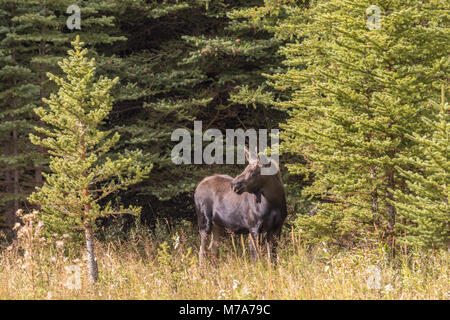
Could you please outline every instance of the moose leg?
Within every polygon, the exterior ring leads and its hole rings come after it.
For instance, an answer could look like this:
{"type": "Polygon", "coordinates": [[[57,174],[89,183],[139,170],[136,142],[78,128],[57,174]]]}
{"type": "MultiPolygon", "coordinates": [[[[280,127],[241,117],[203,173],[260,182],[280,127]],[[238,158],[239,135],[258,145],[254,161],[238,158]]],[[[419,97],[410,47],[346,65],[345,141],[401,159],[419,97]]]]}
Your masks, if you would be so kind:
{"type": "Polygon", "coordinates": [[[222,234],[221,229],[218,227],[214,225],[213,225],[212,229],[211,240],[208,250],[209,248],[212,252],[215,258],[219,257],[218,256],[219,250],[218,251],[219,242],[218,242],[222,234]]]}
{"type": "Polygon", "coordinates": [[[270,258],[276,265],[278,257],[277,256],[277,249],[280,236],[281,232],[281,227],[274,232],[272,232],[268,233],[267,242],[269,247],[268,250],[270,249],[270,258]]]}
{"type": "Polygon", "coordinates": [[[269,261],[274,262],[276,265],[277,259],[277,251],[278,239],[277,235],[272,232],[269,232],[267,235],[266,244],[269,261]]]}
{"type": "Polygon", "coordinates": [[[249,243],[251,256],[253,261],[255,261],[258,257],[258,250],[259,236],[259,232],[257,231],[251,231],[249,237],[249,243]]]}
{"type": "Polygon", "coordinates": [[[208,236],[206,232],[202,231],[200,231],[201,244],[200,245],[199,260],[200,264],[202,264],[206,255],[206,248],[207,236],[208,236]]]}
{"type": "Polygon", "coordinates": [[[272,240],[273,236],[271,232],[268,232],[266,236],[266,245],[267,253],[269,261],[273,260],[272,259],[272,255],[273,245],[272,240]]]}
{"type": "Polygon", "coordinates": [[[199,261],[201,265],[206,255],[206,245],[208,235],[211,231],[212,224],[211,219],[211,211],[206,209],[197,203],[196,204],[196,210],[198,222],[199,230],[201,241],[199,255],[199,261]]]}

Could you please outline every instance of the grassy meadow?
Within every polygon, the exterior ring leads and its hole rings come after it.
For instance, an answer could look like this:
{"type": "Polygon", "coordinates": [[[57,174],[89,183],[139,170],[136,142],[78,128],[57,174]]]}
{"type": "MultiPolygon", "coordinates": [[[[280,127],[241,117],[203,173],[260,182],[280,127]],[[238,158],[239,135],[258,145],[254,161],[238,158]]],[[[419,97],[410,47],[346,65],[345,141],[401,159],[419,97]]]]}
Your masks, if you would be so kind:
{"type": "Polygon", "coordinates": [[[96,250],[99,272],[99,282],[94,286],[89,284],[84,256],[73,249],[67,249],[63,238],[51,244],[44,244],[30,233],[12,245],[2,247],[0,257],[0,299],[445,299],[449,298],[450,255],[448,251],[398,253],[394,259],[382,249],[333,250],[322,245],[307,248],[302,242],[301,235],[289,229],[282,237],[279,252],[279,262],[272,266],[263,252],[256,263],[251,263],[246,239],[240,236],[230,237],[221,242],[219,259],[209,258],[201,266],[198,261],[199,237],[194,227],[186,224],[180,228],[170,228],[160,224],[155,230],[140,229],[132,231],[127,240],[111,239],[96,242],[96,250]],[[73,276],[79,271],[79,283],[73,276]]]}

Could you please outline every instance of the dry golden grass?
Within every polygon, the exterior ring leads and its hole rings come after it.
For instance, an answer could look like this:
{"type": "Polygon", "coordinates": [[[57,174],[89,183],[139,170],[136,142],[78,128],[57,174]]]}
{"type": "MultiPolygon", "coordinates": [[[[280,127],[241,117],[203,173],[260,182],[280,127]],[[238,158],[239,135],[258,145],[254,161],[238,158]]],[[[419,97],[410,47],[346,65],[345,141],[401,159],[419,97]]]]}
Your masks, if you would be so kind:
{"type": "Polygon", "coordinates": [[[449,299],[449,253],[445,251],[435,252],[409,253],[390,260],[382,250],[358,249],[334,252],[320,246],[307,250],[296,235],[290,234],[283,238],[279,253],[279,263],[275,266],[270,265],[264,255],[253,265],[249,259],[247,250],[243,250],[241,239],[226,240],[220,248],[221,254],[217,261],[209,260],[201,267],[197,261],[198,238],[194,230],[190,229],[187,233],[183,230],[166,234],[167,243],[156,240],[154,233],[144,232],[135,233],[125,242],[118,241],[96,242],[99,271],[99,282],[94,286],[89,285],[83,258],[67,257],[60,247],[35,245],[31,253],[26,249],[15,246],[3,249],[0,255],[0,299],[449,299]],[[66,286],[74,281],[67,267],[80,265],[81,289],[71,289],[66,286]],[[379,288],[370,289],[367,280],[373,273],[374,268],[380,268],[379,288]]]}

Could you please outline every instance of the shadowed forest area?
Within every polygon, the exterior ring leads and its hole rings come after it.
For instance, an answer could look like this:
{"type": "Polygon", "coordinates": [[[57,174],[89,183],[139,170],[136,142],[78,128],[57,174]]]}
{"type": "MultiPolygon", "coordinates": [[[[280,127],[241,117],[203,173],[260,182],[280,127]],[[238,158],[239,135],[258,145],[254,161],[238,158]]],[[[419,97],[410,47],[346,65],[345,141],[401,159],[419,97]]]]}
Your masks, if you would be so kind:
{"type": "Polygon", "coordinates": [[[0,299],[448,299],[450,270],[449,149],[449,2],[441,0],[316,0],[262,0],[238,1],[216,0],[82,0],[0,0],[0,235],[0,299]],[[203,133],[209,129],[228,130],[279,129],[279,173],[286,193],[287,215],[278,241],[278,257],[273,262],[262,244],[257,262],[251,260],[247,235],[229,233],[219,240],[218,256],[208,253],[206,262],[199,261],[200,240],[193,194],[201,179],[219,173],[235,177],[245,170],[246,164],[174,163],[172,152],[177,142],[171,136],[176,129],[187,129],[194,137],[194,121],[201,121],[203,133]]]}

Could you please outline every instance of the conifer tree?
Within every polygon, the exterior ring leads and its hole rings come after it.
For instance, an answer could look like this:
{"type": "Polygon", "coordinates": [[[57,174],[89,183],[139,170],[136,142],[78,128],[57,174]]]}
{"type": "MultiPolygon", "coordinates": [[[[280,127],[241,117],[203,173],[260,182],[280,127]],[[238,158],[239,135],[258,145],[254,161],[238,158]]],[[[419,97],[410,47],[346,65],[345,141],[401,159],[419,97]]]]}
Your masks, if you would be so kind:
{"type": "MultiPolygon", "coordinates": [[[[26,47],[28,54],[22,58],[25,65],[33,71],[32,82],[40,87],[38,103],[54,89],[46,77],[46,72],[51,71],[55,72],[54,67],[67,50],[72,37],[71,32],[67,27],[67,20],[69,16],[66,12],[69,6],[75,4],[70,0],[15,0],[15,5],[21,9],[21,14],[17,14],[13,19],[14,23],[18,26],[17,31],[7,36],[26,47]]],[[[119,40],[124,40],[125,38],[113,35],[114,31],[113,17],[101,13],[109,7],[108,2],[88,0],[80,2],[81,18],[80,30],[75,30],[85,38],[92,47],[107,44],[111,44],[119,40]]],[[[41,157],[35,157],[35,182],[38,187],[42,184],[42,173],[45,157],[40,149],[41,157]]]]}
{"type": "Polygon", "coordinates": [[[76,31],[91,44],[90,54],[95,56],[95,49],[107,50],[114,43],[126,39],[119,35],[110,12],[114,1],[84,1],[76,3],[65,0],[0,0],[0,73],[1,81],[0,120],[1,144],[3,151],[0,160],[0,193],[0,220],[8,220],[6,226],[10,226],[15,217],[14,211],[26,204],[25,200],[35,187],[42,184],[42,170],[45,170],[46,157],[41,147],[33,146],[27,137],[37,119],[32,111],[33,105],[41,103],[41,99],[54,90],[54,86],[46,77],[46,71],[58,72],[55,61],[60,60],[67,50],[72,38],[72,32],[76,31]],[[69,6],[77,3],[81,10],[81,30],[69,30],[66,22],[69,16],[66,12],[69,6]]]}
{"type": "Polygon", "coordinates": [[[407,136],[418,143],[419,152],[415,158],[404,158],[404,161],[414,167],[421,168],[421,171],[413,171],[397,168],[406,179],[410,193],[395,192],[397,199],[396,204],[399,214],[402,219],[398,224],[398,228],[405,231],[406,236],[403,240],[409,245],[423,247],[432,247],[437,248],[449,245],[450,229],[450,210],[448,202],[450,195],[450,110],[445,100],[445,91],[442,87],[441,104],[432,101],[430,107],[430,113],[422,118],[430,130],[431,134],[420,136],[416,134],[407,136]]]}
{"type": "Polygon", "coordinates": [[[151,167],[139,165],[139,161],[142,155],[140,151],[130,152],[113,158],[105,155],[119,141],[119,134],[101,130],[101,126],[111,110],[113,100],[110,94],[111,88],[118,82],[118,78],[111,80],[102,76],[97,80],[95,76],[95,60],[86,58],[87,50],[83,48],[78,36],[72,44],[74,49],[68,51],[69,58],[58,63],[65,75],[64,79],[48,72],[49,79],[55,82],[59,88],[57,94],[51,94],[49,99],[42,99],[49,108],[39,107],[34,110],[40,118],[48,127],[36,127],[42,138],[32,134],[30,137],[32,142],[47,149],[51,156],[49,174],[44,174],[46,183],[29,197],[30,201],[40,206],[42,219],[48,228],[76,228],[84,230],[88,261],[89,279],[94,283],[97,279],[97,267],[94,252],[94,232],[96,218],[119,213],[138,213],[141,208],[133,207],[125,208],[121,206],[117,209],[109,202],[105,202],[110,194],[140,181],[149,173],[151,167]]]}
{"type": "Polygon", "coordinates": [[[449,9],[448,2],[436,0],[426,1],[377,1],[380,15],[374,16],[373,1],[363,0],[310,1],[309,10],[302,10],[299,4],[290,6],[291,15],[273,29],[279,37],[291,41],[282,49],[289,71],[271,76],[275,89],[292,91],[292,98],[278,105],[290,111],[290,118],[284,126],[282,151],[304,156],[308,164],[296,163],[290,166],[290,172],[308,175],[313,181],[312,185],[303,191],[306,196],[321,199],[316,215],[299,218],[298,225],[304,232],[305,238],[311,241],[328,241],[342,245],[353,246],[361,241],[383,240],[394,244],[397,213],[394,203],[394,191],[408,192],[397,168],[409,165],[405,158],[417,155],[417,142],[407,138],[408,134],[416,133],[422,135],[430,129],[419,119],[428,112],[422,106],[426,101],[439,95],[439,88],[448,78],[449,9]]]}
{"type": "Polygon", "coordinates": [[[118,103],[114,113],[114,120],[124,137],[122,148],[127,144],[133,144],[144,150],[155,166],[150,178],[153,182],[144,184],[139,188],[140,194],[165,200],[169,200],[193,190],[202,177],[219,171],[231,174],[237,173],[236,168],[229,166],[214,167],[201,165],[179,166],[173,164],[170,157],[174,143],[170,139],[172,131],[177,128],[193,129],[193,120],[201,120],[205,128],[274,128],[285,114],[276,110],[269,104],[273,93],[267,91],[266,79],[262,74],[282,70],[279,66],[282,57],[277,52],[280,42],[265,30],[262,21],[267,13],[260,14],[260,24],[249,20],[244,12],[265,2],[261,0],[244,1],[212,0],[206,4],[204,0],[186,1],[165,1],[160,3],[144,1],[125,0],[117,19],[129,40],[124,46],[123,52],[133,51],[131,55],[119,60],[113,59],[106,67],[109,72],[118,72],[122,82],[117,98],[118,103]]]}
{"type": "Polygon", "coordinates": [[[0,140],[2,150],[0,157],[0,224],[11,227],[14,223],[15,213],[22,204],[34,185],[30,185],[31,177],[28,173],[33,169],[33,161],[37,156],[36,149],[31,147],[28,138],[33,123],[32,116],[32,102],[36,100],[39,95],[39,88],[30,81],[33,77],[33,73],[28,66],[23,64],[23,58],[27,53],[28,49],[9,35],[20,32],[21,28],[14,20],[16,16],[24,13],[24,9],[13,0],[0,0],[0,7],[0,140]]]}

